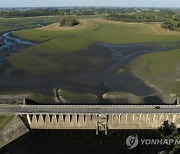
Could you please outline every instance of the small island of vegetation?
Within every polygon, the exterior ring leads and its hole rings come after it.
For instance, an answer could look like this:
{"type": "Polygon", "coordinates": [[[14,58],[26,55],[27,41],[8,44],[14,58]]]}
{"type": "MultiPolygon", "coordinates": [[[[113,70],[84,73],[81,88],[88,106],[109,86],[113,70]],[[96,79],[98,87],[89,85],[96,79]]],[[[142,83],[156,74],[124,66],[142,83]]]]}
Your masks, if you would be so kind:
{"type": "Polygon", "coordinates": [[[78,19],[77,21],[77,19],[70,16],[66,16],[62,18],[59,23],[61,27],[66,26],[74,26],[79,24],[80,23],[78,19]]]}

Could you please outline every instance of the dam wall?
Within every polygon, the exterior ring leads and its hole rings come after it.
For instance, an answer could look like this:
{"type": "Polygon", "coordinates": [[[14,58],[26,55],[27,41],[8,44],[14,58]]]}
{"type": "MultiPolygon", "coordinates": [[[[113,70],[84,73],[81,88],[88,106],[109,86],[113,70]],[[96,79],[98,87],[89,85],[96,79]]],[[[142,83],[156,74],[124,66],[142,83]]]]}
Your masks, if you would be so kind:
{"type": "Polygon", "coordinates": [[[22,119],[18,116],[15,116],[13,120],[7,125],[5,127],[1,132],[0,130],[0,149],[4,146],[8,144],[14,140],[18,138],[28,132],[29,132],[29,130],[27,126],[25,121],[24,120],[26,119],[22,119]]]}
{"type": "Polygon", "coordinates": [[[180,113],[132,113],[110,114],[74,114],[66,113],[68,114],[62,113],[31,113],[33,114],[27,113],[21,113],[20,116],[25,119],[27,119],[30,128],[33,129],[89,129],[96,130],[97,135],[99,131],[105,131],[105,135],[110,128],[110,130],[127,129],[158,129],[164,122],[164,121],[168,120],[168,122],[172,122],[178,127],[180,127],[180,113]]]}

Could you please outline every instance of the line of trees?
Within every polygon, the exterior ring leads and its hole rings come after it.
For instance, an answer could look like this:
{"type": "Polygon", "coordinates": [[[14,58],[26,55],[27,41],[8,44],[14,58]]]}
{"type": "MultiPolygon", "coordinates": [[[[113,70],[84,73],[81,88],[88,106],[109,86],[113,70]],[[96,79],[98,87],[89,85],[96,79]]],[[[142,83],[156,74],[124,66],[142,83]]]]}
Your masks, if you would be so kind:
{"type": "Polygon", "coordinates": [[[163,11],[157,10],[150,10],[146,11],[136,10],[136,11],[116,13],[117,12],[112,13],[107,16],[107,19],[112,20],[120,21],[133,22],[163,22],[167,20],[167,19],[171,19],[174,18],[175,20],[179,20],[180,22],[180,15],[175,13],[174,11],[164,10],[163,11]]]}
{"type": "Polygon", "coordinates": [[[128,22],[162,22],[162,23],[161,27],[164,28],[171,30],[176,30],[180,31],[180,13],[168,10],[164,10],[160,11],[161,10],[154,10],[144,11],[138,10],[134,11],[130,10],[132,11],[125,11],[120,13],[115,12],[108,15],[107,18],[109,20],[121,21],[128,22]]]}
{"type": "MultiPolygon", "coordinates": [[[[165,139],[169,139],[167,140],[171,139],[176,140],[174,139],[180,140],[180,128],[177,128],[175,124],[171,122],[170,124],[168,121],[164,121],[163,125],[158,129],[159,133],[160,133],[162,138],[165,139]]],[[[169,144],[171,145],[164,145],[164,153],[171,154],[179,154],[180,152],[180,146],[178,143],[177,145],[174,143],[169,144]]]]}
{"type": "MultiPolygon", "coordinates": [[[[63,15],[69,16],[75,15],[73,16],[90,15],[104,15],[109,20],[121,21],[128,22],[162,22],[162,27],[167,29],[174,30],[179,30],[180,32],[180,10],[176,9],[150,9],[130,8],[109,8],[103,7],[99,8],[91,7],[75,7],[71,8],[24,8],[6,9],[0,8],[0,17],[8,18],[19,17],[27,17],[42,16],[63,15]]],[[[73,23],[71,24],[74,25],[79,24],[75,20],[73,21],[69,21],[73,23]]],[[[63,23],[63,20],[61,24],[61,25],[65,25],[69,23],[67,21],[63,23]]]]}
{"type": "Polygon", "coordinates": [[[10,18],[17,17],[23,17],[42,16],[62,15],[79,15],[77,16],[84,15],[103,15],[101,14],[108,16],[107,18],[114,20],[127,21],[147,22],[156,21],[164,21],[164,19],[171,18],[174,16],[180,19],[180,10],[174,9],[158,9],[152,8],[146,9],[142,8],[125,8],[99,7],[72,7],[66,8],[11,8],[13,9],[0,8],[0,17],[12,17],[10,18]]]}
{"type": "Polygon", "coordinates": [[[40,16],[44,16],[61,15],[79,15],[77,16],[84,15],[95,15],[95,11],[87,10],[80,10],[82,9],[78,10],[64,9],[52,9],[48,8],[50,9],[39,9],[23,10],[9,10],[3,11],[5,10],[0,11],[0,17],[6,18],[23,17],[29,17],[40,16]]]}

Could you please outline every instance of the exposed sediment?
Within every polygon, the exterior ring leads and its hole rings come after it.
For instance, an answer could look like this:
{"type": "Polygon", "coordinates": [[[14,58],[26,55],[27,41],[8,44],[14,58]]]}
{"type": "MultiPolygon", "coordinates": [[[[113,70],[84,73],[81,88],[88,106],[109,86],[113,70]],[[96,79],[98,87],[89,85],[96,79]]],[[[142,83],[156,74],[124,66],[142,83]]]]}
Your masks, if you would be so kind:
{"type": "Polygon", "coordinates": [[[2,94],[4,95],[0,95],[0,104],[23,104],[25,98],[30,98],[33,96],[30,94],[2,94]]]}
{"type": "Polygon", "coordinates": [[[61,96],[62,92],[62,90],[57,88],[53,90],[55,95],[55,101],[59,103],[69,103],[69,101],[65,99],[61,96]]]}

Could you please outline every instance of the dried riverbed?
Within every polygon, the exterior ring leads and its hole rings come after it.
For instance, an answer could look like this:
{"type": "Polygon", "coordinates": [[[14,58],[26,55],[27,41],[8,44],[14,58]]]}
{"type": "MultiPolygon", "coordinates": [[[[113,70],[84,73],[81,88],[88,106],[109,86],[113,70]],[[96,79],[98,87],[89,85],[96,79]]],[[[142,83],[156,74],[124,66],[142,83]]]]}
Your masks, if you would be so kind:
{"type": "Polygon", "coordinates": [[[78,71],[73,72],[69,73],[64,72],[63,76],[58,74],[50,76],[39,77],[31,75],[21,70],[15,68],[5,60],[5,57],[18,51],[19,53],[23,49],[37,44],[32,41],[23,40],[12,35],[10,31],[2,35],[4,45],[0,46],[0,89],[5,91],[10,90],[17,90],[38,91],[52,94],[52,89],[56,88],[56,87],[73,91],[87,93],[92,93],[96,94],[99,90],[102,94],[109,91],[123,92],[127,92],[141,97],[153,95],[157,92],[153,88],[148,86],[141,80],[133,75],[126,66],[126,63],[132,59],[142,54],[150,52],[163,52],[179,47],[174,43],[157,43],[159,44],[144,43],[121,45],[117,45],[101,43],[97,43],[88,47],[88,49],[82,50],[73,54],[80,58],[86,58],[90,61],[84,62],[79,62],[81,66],[78,71]],[[98,61],[98,56],[102,63],[96,62],[95,61],[98,61]],[[93,62],[93,58],[97,57],[94,62],[93,62]]]}

